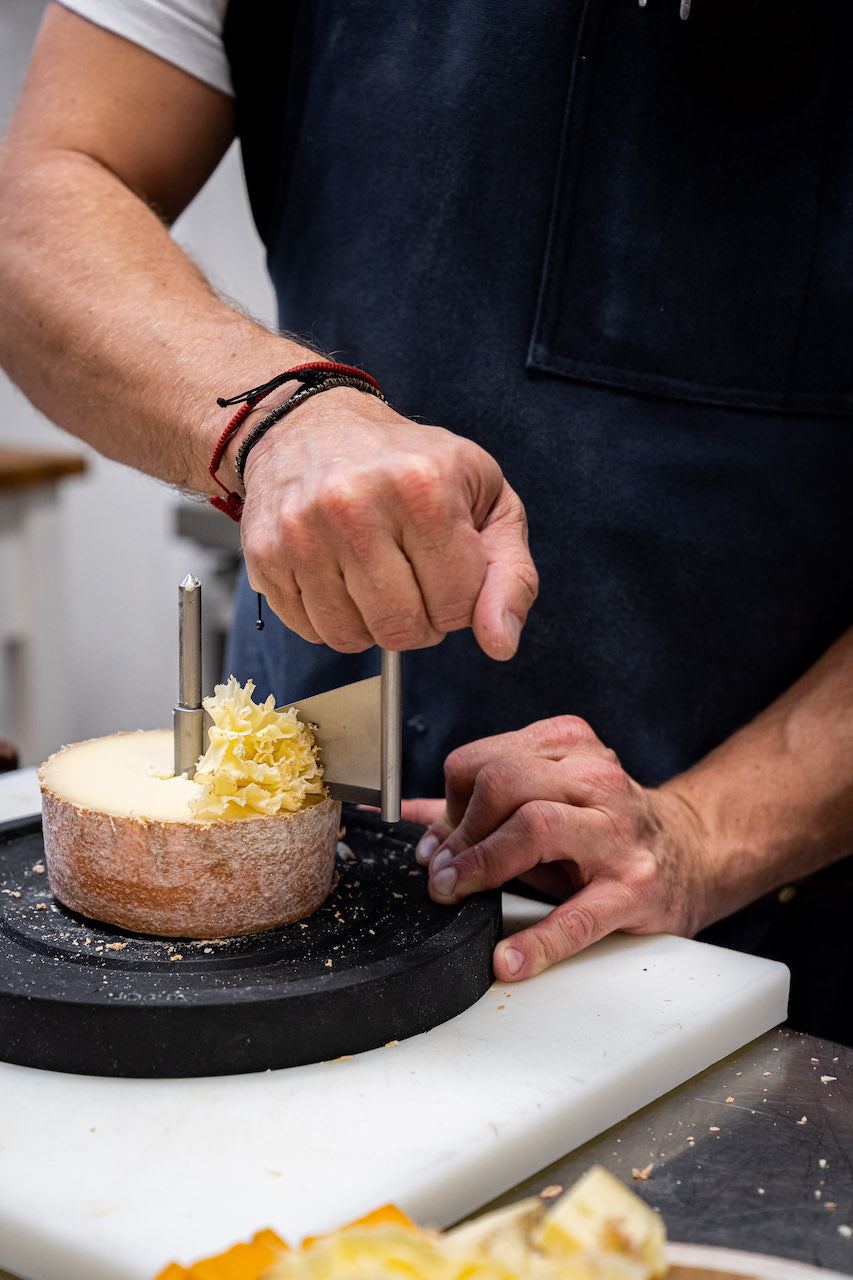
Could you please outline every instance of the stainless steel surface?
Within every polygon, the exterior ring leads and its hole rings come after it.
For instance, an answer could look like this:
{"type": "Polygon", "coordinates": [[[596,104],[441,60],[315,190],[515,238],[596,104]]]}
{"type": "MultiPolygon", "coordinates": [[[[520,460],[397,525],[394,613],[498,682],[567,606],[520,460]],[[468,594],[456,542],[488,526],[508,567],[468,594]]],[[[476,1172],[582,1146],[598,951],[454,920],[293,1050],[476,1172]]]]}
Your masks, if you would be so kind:
{"type": "Polygon", "coordinates": [[[179,700],[174,709],[173,722],[174,744],[174,774],[187,774],[191,779],[194,775],[196,763],[204,749],[204,713],[202,705],[202,671],[201,582],[195,577],[188,573],[179,585],[179,700]]]}
{"type": "Polygon", "coordinates": [[[770,1032],[587,1144],[523,1182],[485,1208],[496,1208],[554,1184],[568,1186],[590,1165],[600,1162],[663,1214],[670,1240],[741,1249],[800,1261],[853,1275],[853,1049],[783,1029],[770,1032]]]}
{"type": "Polygon", "coordinates": [[[400,817],[401,696],[401,655],[382,650],[382,674],[289,704],[295,706],[303,720],[315,726],[326,785],[335,799],[379,806],[384,821],[397,821],[400,817]]]}
{"type": "Polygon", "coordinates": [[[381,818],[387,822],[398,822],[401,817],[402,706],[401,686],[402,682],[402,653],[382,649],[381,674],[381,818]]]}

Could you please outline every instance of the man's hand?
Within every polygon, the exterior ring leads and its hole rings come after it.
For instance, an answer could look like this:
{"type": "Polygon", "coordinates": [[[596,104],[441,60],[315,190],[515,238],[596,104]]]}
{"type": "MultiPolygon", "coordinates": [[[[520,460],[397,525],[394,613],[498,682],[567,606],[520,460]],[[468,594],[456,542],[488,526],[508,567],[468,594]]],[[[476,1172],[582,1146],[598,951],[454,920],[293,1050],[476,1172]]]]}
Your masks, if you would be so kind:
{"type": "Polygon", "coordinates": [[[670,932],[689,936],[769,892],[848,856],[853,846],[853,628],[840,637],[807,672],[754,719],[696,763],[656,789],[645,789],[632,780],[584,721],[568,716],[541,721],[517,732],[475,742],[453,752],[446,761],[446,800],[404,801],[403,817],[429,825],[416,854],[430,869],[430,893],[439,902],[452,902],[519,877],[561,901],[546,919],[500,943],[495,952],[495,973],[501,981],[530,977],[616,929],[635,933],[670,932]]]}
{"type": "Polygon", "coordinates": [[[472,442],[441,429],[408,421],[377,399],[351,389],[333,389],[301,405],[251,451],[245,469],[246,497],[242,523],[243,548],[250,581],[287,625],[308,641],[325,643],[341,652],[359,652],[373,645],[399,650],[437,645],[448,632],[471,626],[482,649],[493,659],[508,659],[515,653],[524,622],[537,593],[537,575],[528,550],[525,510],[492,457],[472,442]]]}
{"type": "MultiPolygon", "coordinates": [[[[49,6],[20,101],[0,152],[0,361],[46,415],[105,454],[187,489],[214,492],[207,465],[225,423],[215,401],[228,388],[252,386],[317,354],[256,324],[219,298],[165,230],[218,162],[234,133],[234,104],[229,97],[168,62],[57,5],[49,6]]],[[[512,655],[538,584],[527,546],[524,510],[493,459],[477,446],[448,432],[407,421],[376,399],[352,389],[335,388],[301,405],[252,450],[245,472],[244,547],[251,580],[287,624],[309,640],[354,653],[373,644],[398,649],[435,644],[450,630],[471,626],[486,653],[504,660],[512,655]]]]}
{"type": "Polygon", "coordinates": [[[500,981],[527,979],[616,930],[638,933],[670,932],[690,936],[706,922],[703,845],[692,811],[673,793],[645,789],[632,780],[582,719],[566,716],[538,722],[517,732],[475,742],[453,752],[446,761],[446,804],[440,813],[437,801],[407,801],[404,817],[431,823],[418,848],[419,860],[429,865],[431,896],[438,902],[458,902],[472,892],[497,887],[517,876],[562,901],[545,919],[503,941],[495,950],[495,973],[500,981]]]}

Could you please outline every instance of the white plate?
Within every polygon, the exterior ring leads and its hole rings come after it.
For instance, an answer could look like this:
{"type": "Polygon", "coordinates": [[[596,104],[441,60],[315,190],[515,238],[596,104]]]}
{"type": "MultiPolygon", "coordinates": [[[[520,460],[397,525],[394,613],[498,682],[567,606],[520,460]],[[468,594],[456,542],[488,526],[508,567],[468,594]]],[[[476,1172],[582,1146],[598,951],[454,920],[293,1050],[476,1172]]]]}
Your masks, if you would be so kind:
{"type": "MultiPolygon", "coordinates": [[[[671,1267],[681,1267],[691,1270],[701,1270],[714,1275],[753,1277],[757,1280],[850,1280],[849,1276],[823,1268],[809,1265],[798,1261],[733,1249],[693,1244],[682,1244],[670,1242],[666,1248],[671,1267]]],[[[671,1280],[679,1280],[676,1275],[671,1280]]]]}

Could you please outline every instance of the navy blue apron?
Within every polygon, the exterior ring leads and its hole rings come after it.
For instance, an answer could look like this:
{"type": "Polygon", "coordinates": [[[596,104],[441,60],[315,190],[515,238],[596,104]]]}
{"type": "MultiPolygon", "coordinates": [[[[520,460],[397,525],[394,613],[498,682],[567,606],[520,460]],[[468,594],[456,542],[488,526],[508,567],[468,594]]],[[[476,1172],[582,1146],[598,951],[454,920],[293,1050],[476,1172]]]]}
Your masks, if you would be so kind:
{"type": "MultiPolygon", "coordinates": [[[[229,6],[226,28],[248,184],[278,298],[281,328],[376,375],[394,408],[473,438],[494,454],[526,506],[541,589],[514,661],[500,665],[483,657],[468,631],[405,657],[405,788],[409,795],[442,793],[442,760],[454,745],[564,711],[584,716],[637,781],[653,786],[687,767],[756,714],[802,673],[853,620],[853,111],[853,13],[846,0],[694,1],[690,21],[679,22],[676,0],[548,0],[477,5],[450,0],[339,0],[294,4],[241,0],[229,6]]],[[[286,701],[376,671],[376,653],[352,657],[308,645],[274,622],[256,631],[253,596],[244,577],[237,595],[227,670],[286,701]]]]}

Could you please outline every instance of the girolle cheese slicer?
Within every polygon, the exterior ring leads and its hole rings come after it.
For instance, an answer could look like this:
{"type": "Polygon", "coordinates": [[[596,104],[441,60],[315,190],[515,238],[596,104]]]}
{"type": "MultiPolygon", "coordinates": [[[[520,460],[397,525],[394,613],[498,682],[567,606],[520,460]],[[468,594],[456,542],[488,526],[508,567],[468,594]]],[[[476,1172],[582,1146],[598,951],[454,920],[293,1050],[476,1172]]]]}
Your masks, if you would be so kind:
{"type": "MultiPolygon", "coordinates": [[[[314,729],[326,786],[335,799],[378,806],[384,822],[398,822],[401,815],[401,653],[381,650],[381,674],[291,703],[302,719],[314,729]]],[[[193,777],[197,761],[207,746],[206,714],[202,704],[202,667],[201,582],[189,573],[179,585],[179,700],[174,709],[175,773],[193,777]]]]}

